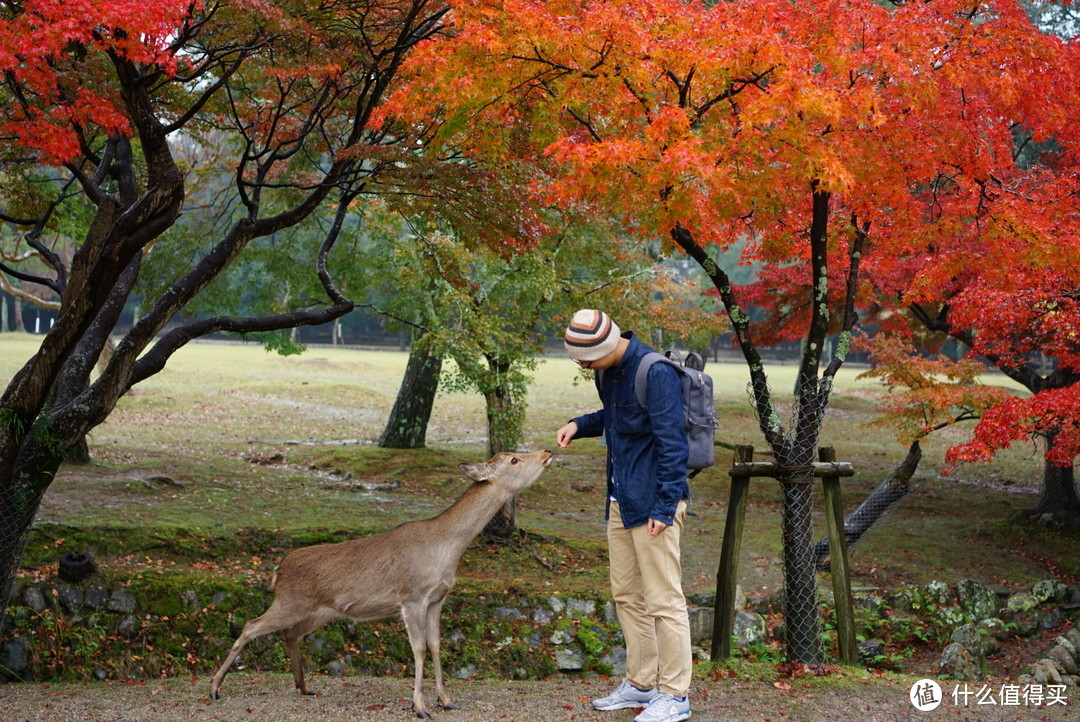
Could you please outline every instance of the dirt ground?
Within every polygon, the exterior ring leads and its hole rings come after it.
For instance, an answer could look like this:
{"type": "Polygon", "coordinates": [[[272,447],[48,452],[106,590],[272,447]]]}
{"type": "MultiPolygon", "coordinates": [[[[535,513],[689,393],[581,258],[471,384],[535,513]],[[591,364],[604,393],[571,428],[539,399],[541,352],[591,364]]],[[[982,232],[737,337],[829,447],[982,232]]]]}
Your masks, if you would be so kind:
{"type": "MultiPolygon", "coordinates": [[[[132,683],[46,684],[0,684],[0,722],[76,720],[80,722],[114,721],[255,720],[270,722],[340,720],[357,722],[417,719],[411,712],[411,681],[402,679],[311,677],[311,685],[318,695],[306,698],[291,689],[291,676],[235,673],[222,686],[222,699],[212,703],[208,697],[209,678],[132,683]]],[[[934,711],[920,712],[908,701],[911,679],[866,677],[823,680],[791,680],[787,690],[753,680],[696,681],[691,694],[695,722],[740,720],[828,722],[918,720],[1080,720],[1079,699],[1065,698],[1071,704],[1047,707],[986,705],[956,706],[947,701],[934,711]]],[[[598,679],[515,682],[499,680],[452,681],[448,686],[460,710],[432,709],[434,719],[443,722],[543,722],[563,720],[591,720],[607,722],[631,722],[637,711],[593,712],[588,701],[609,691],[613,682],[598,679]]],[[[429,705],[435,704],[432,685],[425,686],[429,705]]],[[[952,685],[943,682],[946,700],[950,700],[952,685]]]]}

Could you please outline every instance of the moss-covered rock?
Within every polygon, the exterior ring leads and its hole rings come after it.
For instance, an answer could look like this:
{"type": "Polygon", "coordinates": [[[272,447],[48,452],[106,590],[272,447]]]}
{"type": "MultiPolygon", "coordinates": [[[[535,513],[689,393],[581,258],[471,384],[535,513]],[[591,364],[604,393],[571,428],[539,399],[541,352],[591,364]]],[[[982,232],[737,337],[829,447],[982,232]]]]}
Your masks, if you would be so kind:
{"type": "Polygon", "coordinates": [[[997,596],[992,590],[974,580],[964,579],[957,584],[959,604],[960,608],[975,621],[991,619],[997,615],[997,596]]]}
{"type": "MultiPolygon", "coordinates": [[[[151,678],[164,675],[213,673],[247,622],[263,613],[274,599],[259,579],[235,581],[220,573],[177,568],[141,571],[126,580],[112,579],[110,587],[100,578],[81,584],[26,586],[8,613],[10,639],[0,639],[0,653],[16,637],[21,679],[151,678]],[[92,584],[95,605],[84,604],[92,584]]],[[[494,595],[466,587],[457,589],[444,606],[442,660],[448,671],[522,679],[540,679],[558,672],[551,636],[564,633],[566,643],[583,655],[583,671],[591,673],[608,671],[599,660],[607,653],[612,632],[601,622],[583,614],[604,606],[592,600],[553,604],[550,598],[510,594],[494,595]],[[551,618],[520,615],[499,614],[499,608],[550,609],[551,618]]],[[[400,618],[363,623],[341,617],[314,631],[301,647],[307,670],[338,674],[411,675],[414,659],[408,636],[400,618]]],[[[282,671],[289,667],[280,634],[259,637],[246,646],[239,661],[248,669],[282,671]]]]}

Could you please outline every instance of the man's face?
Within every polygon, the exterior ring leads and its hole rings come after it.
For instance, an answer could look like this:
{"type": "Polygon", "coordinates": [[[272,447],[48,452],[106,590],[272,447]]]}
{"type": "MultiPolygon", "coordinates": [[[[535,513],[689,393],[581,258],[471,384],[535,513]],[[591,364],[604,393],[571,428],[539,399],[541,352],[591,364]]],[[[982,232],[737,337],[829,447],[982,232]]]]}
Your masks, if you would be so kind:
{"type": "Polygon", "coordinates": [[[617,363],[617,353],[614,351],[607,355],[596,360],[590,361],[579,361],[577,362],[582,368],[596,370],[604,370],[609,369],[617,363]]]}

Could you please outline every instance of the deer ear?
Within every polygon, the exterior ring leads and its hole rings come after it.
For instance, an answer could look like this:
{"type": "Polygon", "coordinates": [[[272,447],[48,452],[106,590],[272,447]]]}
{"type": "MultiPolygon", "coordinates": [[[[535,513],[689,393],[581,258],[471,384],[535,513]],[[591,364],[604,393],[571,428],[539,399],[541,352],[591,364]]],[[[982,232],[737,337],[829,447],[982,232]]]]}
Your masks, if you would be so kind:
{"type": "Polygon", "coordinates": [[[479,482],[490,480],[494,475],[494,469],[490,463],[473,464],[469,463],[463,463],[458,466],[470,479],[479,482]]]}

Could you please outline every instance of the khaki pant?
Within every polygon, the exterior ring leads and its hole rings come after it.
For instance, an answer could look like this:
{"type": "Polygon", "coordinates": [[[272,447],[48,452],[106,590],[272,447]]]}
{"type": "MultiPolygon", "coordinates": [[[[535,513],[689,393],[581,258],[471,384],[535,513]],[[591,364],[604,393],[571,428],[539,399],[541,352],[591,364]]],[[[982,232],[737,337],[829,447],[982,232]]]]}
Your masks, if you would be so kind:
{"type": "Polygon", "coordinates": [[[686,501],[678,505],[673,525],[654,538],[648,535],[647,524],[628,529],[623,527],[617,502],[612,501],[607,529],[612,593],[627,649],[627,680],[639,689],[650,689],[658,682],[661,693],[682,697],[686,694],[691,682],[692,660],[688,612],[681,584],[680,542],[685,518],[686,501]]]}

